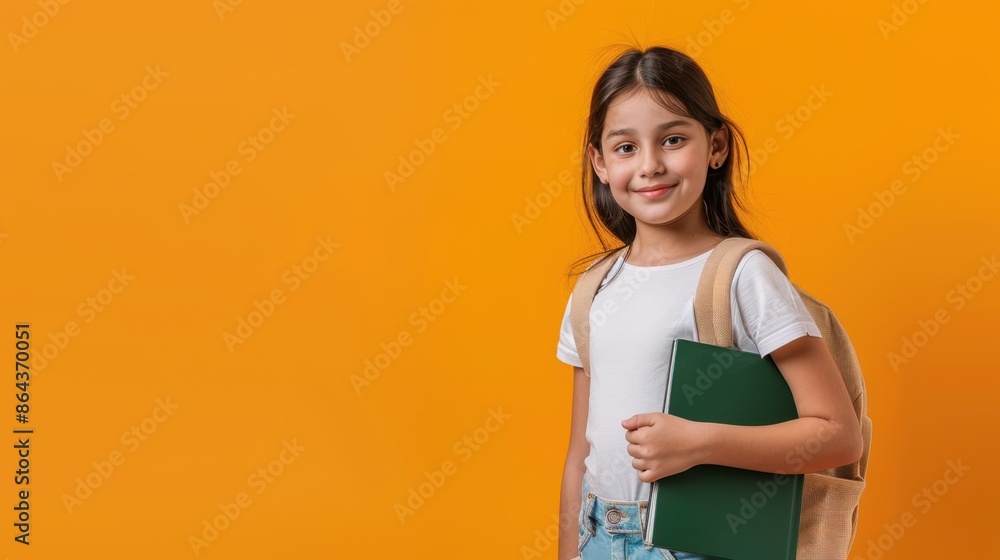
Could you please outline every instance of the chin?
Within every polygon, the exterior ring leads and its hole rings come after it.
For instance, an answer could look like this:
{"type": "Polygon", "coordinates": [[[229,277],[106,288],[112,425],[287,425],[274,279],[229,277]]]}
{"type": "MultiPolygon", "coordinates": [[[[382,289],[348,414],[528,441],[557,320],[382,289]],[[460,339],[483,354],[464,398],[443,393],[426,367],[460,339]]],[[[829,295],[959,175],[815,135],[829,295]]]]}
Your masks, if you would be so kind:
{"type": "Polygon", "coordinates": [[[669,206],[665,205],[662,209],[652,210],[648,208],[630,214],[637,220],[652,225],[664,225],[675,221],[687,214],[693,205],[679,208],[674,204],[670,204],[669,206]]]}
{"type": "Polygon", "coordinates": [[[633,215],[637,222],[640,222],[651,225],[663,225],[672,222],[682,215],[680,212],[658,213],[653,214],[646,212],[640,212],[633,215]]]}

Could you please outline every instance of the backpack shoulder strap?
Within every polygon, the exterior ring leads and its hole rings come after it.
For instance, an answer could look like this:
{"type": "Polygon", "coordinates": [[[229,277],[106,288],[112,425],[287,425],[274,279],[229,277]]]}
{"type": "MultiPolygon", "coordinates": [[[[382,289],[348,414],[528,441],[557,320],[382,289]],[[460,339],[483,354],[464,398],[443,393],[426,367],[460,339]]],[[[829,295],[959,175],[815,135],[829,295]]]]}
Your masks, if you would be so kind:
{"type": "Polygon", "coordinates": [[[590,264],[579,278],[572,294],[571,315],[571,321],[576,349],[586,375],[590,375],[589,345],[590,339],[590,323],[589,318],[591,305],[600,285],[619,255],[623,254],[627,246],[623,246],[618,250],[610,253],[590,264]]]}
{"type": "Polygon", "coordinates": [[[739,237],[731,237],[724,240],[714,248],[702,271],[697,288],[694,302],[696,326],[698,341],[727,348],[732,347],[733,341],[731,304],[730,295],[736,269],[744,255],[753,250],[760,250],[770,257],[786,277],[788,272],[782,257],[774,248],[762,241],[739,237]]]}

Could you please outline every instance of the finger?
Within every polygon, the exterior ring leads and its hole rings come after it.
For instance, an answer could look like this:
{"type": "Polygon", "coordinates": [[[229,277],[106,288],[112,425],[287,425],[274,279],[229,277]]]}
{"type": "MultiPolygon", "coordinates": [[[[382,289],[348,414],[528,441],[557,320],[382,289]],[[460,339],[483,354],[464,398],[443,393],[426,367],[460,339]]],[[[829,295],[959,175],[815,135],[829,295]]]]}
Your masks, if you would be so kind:
{"type": "Polygon", "coordinates": [[[642,446],[632,443],[627,446],[627,453],[631,456],[635,458],[639,458],[640,459],[645,457],[642,454],[642,446]]]}
{"type": "Polygon", "coordinates": [[[654,476],[654,470],[656,466],[653,462],[643,459],[633,459],[633,467],[639,475],[654,476]]]}
{"type": "Polygon", "coordinates": [[[646,436],[640,428],[636,430],[630,430],[626,431],[625,438],[629,443],[640,444],[645,443],[646,436]]]}
{"type": "Polygon", "coordinates": [[[642,482],[646,483],[650,483],[658,479],[652,472],[651,470],[643,470],[638,473],[638,477],[642,482]]]}
{"type": "Polygon", "coordinates": [[[627,430],[635,430],[647,426],[653,426],[656,420],[656,413],[644,413],[642,414],[637,414],[622,422],[622,426],[627,430]]]}

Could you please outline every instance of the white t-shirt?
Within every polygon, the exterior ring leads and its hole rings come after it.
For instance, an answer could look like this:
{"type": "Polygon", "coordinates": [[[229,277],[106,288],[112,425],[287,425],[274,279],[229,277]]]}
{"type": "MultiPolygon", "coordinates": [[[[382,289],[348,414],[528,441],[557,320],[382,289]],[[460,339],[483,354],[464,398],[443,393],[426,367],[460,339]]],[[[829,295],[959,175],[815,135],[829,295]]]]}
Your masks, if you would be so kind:
{"type": "MultiPolygon", "coordinates": [[[[648,499],[648,485],[639,480],[628,453],[622,421],[637,413],[662,412],[673,339],[697,340],[693,303],[698,280],[711,251],[678,263],[648,267],[625,264],[620,256],[609,271],[596,295],[590,311],[590,352],[591,368],[589,408],[586,435],[591,450],[585,461],[588,480],[598,496],[606,499],[634,501],[648,499]]],[[[744,256],[736,269],[731,296],[734,329],[733,338],[737,349],[765,355],[803,335],[821,336],[801,298],[778,267],[760,250],[752,250],[744,256]]],[[[570,320],[571,294],[564,313],[557,350],[558,360],[581,368],[570,320]]]]}

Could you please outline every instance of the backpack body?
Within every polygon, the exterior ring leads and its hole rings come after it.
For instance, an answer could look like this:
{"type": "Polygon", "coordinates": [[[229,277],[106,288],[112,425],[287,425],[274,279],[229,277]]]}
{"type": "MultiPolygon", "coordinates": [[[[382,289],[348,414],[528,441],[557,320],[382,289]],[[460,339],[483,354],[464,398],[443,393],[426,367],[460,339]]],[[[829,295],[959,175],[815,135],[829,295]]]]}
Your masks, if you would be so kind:
{"type": "MultiPolygon", "coordinates": [[[[867,393],[859,361],[847,334],[831,310],[800,287],[792,283],[820,331],[837,365],[852,401],[861,429],[864,446],[860,459],[854,463],[804,475],[803,496],[796,559],[801,560],[845,560],[854,541],[858,519],[860,498],[865,486],[872,431],[871,421],[867,413],[867,393]]],[[[780,254],[765,242],[732,236],[724,240],[712,252],[701,273],[694,301],[697,341],[729,348],[733,348],[731,301],[730,297],[735,271],[742,257],[754,249],[763,251],[787,277],[787,269],[780,254]]],[[[589,352],[589,311],[598,287],[618,257],[624,254],[625,246],[591,264],[578,280],[572,296],[571,319],[578,354],[586,373],[590,375],[589,352]]]]}

